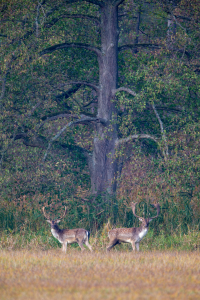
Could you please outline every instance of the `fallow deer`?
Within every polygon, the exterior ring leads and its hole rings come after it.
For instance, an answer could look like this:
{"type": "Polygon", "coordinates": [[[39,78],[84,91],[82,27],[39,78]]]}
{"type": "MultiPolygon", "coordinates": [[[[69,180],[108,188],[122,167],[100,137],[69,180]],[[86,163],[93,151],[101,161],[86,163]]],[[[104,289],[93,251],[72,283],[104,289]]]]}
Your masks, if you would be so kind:
{"type": "Polygon", "coordinates": [[[52,220],[50,218],[45,212],[45,207],[42,208],[45,219],[46,217],[48,223],[50,223],[51,227],[51,232],[54,237],[63,245],[62,248],[63,252],[67,253],[66,252],[67,248],[67,244],[76,243],[79,245],[82,251],[85,250],[83,246],[84,243],[92,252],[92,248],[89,242],[89,232],[86,230],[81,228],[75,229],[60,229],[57,224],[64,218],[67,212],[67,208],[65,206],[65,211],[63,215],[60,219],[52,220]]]}
{"type": "Polygon", "coordinates": [[[111,251],[109,250],[116,245],[122,243],[120,242],[131,243],[133,250],[137,249],[138,252],[139,250],[139,243],[147,233],[148,231],[149,223],[155,218],[157,218],[160,212],[160,206],[158,203],[153,205],[157,210],[157,214],[155,217],[147,218],[147,219],[140,217],[135,214],[135,207],[137,203],[132,202],[131,205],[132,210],[135,217],[136,216],[142,223],[141,227],[135,228],[117,228],[113,229],[108,232],[108,236],[110,240],[109,244],[107,247],[107,251],[111,251]]]}

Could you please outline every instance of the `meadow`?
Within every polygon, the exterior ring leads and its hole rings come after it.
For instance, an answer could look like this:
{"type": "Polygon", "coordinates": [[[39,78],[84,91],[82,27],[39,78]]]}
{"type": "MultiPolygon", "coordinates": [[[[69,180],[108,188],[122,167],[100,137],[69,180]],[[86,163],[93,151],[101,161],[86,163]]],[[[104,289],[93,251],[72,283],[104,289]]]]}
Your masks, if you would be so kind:
{"type": "MultiPolygon", "coordinates": [[[[0,300],[34,300],[87,299],[155,299],[188,299],[200,299],[200,233],[198,227],[191,228],[187,225],[187,232],[183,233],[181,225],[174,231],[163,230],[161,224],[158,233],[155,226],[150,228],[147,234],[140,244],[140,252],[133,252],[130,244],[119,244],[107,254],[105,250],[108,243],[108,223],[105,223],[101,230],[91,232],[90,243],[93,249],[93,254],[87,249],[82,253],[77,244],[69,245],[66,254],[61,252],[60,243],[52,236],[49,226],[46,221],[39,223],[40,230],[34,230],[34,222],[29,217],[30,226],[25,222],[21,222],[21,226],[15,226],[13,230],[9,227],[0,233],[0,300]]],[[[62,224],[62,228],[68,227],[62,224]]]]}
{"type": "Polygon", "coordinates": [[[135,253],[115,250],[108,254],[102,251],[98,252],[90,253],[86,251],[82,253],[76,249],[71,248],[65,255],[60,250],[38,251],[29,251],[25,250],[17,251],[0,251],[0,288],[1,300],[20,299],[53,299],[116,299],[200,299],[200,259],[199,252],[154,251],[135,253]]]}
{"type": "Polygon", "coordinates": [[[199,233],[192,233],[174,238],[171,237],[171,245],[168,240],[161,237],[157,240],[152,238],[150,231],[146,238],[141,243],[141,252],[132,252],[130,246],[125,244],[117,246],[107,254],[104,247],[108,241],[102,233],[97,236],[93,236],[90,241],[94,251],[91,254],[87,248],[83,253],[75,246],[69,246],[66,254],[62,253],[56,241],[49,232],[46,236],[46,242],[42,236],[30,235],[20,236],[9,234],[5,235],[1,235],[0,244],[0,290],[1,300],[24,300],[69,299],[174,299],[189,300],[200,299],[200,272],[199,233]]]}

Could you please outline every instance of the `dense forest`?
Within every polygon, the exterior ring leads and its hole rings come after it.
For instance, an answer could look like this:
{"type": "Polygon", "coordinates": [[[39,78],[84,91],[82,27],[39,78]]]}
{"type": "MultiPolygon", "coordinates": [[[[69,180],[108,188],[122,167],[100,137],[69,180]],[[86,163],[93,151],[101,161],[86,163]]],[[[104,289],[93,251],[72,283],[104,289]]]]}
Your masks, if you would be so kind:
{"type": "Polygon", "coordinates": [[[98,230],[108,221],[116,225],[131,226],[139,223],[134,218],[129,206],[130,201],[139,202],[138,213],[146,215],[155,213],[149,203],[159,202],[161,206],[161,215],[153,222],[158,225],[155,230],[170,233],[177,229],[186,234],[191,229],[199,230],[200,206],[200,75],[200,22],[199,0],[88,0],[84,1],[68,0],[1,0],[0,7],[0,119],[0,184],[0,225],[3,230],[18,231],[24,226],[28,226],[32,230],[38,230],[45,221],[41,211],[42,205],[49,205],[53,215],[61,213],[64,204],[68,209],[67,225],[72,227],[83,226],[93,231],[98,230]]]}

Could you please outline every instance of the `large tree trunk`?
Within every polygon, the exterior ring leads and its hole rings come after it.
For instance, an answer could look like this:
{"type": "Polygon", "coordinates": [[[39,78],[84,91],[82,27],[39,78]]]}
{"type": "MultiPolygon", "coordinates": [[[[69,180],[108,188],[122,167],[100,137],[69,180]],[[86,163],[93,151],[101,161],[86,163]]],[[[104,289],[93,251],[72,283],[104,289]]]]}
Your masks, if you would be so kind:
{"type": "Polygon", "coordinates": [[[118,75],[117,68],[117,59],[118,37],[117,7],[113,7],[113,5],[108,3],[101,10],[101,44],[102,58],[99,59],[99,85],[100,89],[98,97],[98,117],[107,121],[106,125],[99,123],[96,126],[96,135],[94,139],[94,148],[92,157],[90,162],[92,193],[98,193],[104,191],[111,193],[115,192],[116,188],[116,180],[115,180],[117,168],[117,164],[115,158],[115,143],[117,136],[117,126],[115,120],[116,116],[115,111],[115,107],[112,101],[112,91],[117,88],[117,79],[118,75]]]}

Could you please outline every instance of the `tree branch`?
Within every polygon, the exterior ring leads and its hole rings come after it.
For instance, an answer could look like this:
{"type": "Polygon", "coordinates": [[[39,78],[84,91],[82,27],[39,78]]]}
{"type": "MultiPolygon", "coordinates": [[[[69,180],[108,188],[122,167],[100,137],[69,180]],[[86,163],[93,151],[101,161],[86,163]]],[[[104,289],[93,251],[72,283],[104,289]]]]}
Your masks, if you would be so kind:
{"type": "Polygon", "coordinates": [[[50,141],[48,145],[48,147],[42,161],[44,162],[45,161],[52,144],[67,128],[77,124],[91,122],[100,122],[104,124],[106,124],[106,121],[103,119],[98,118],[96,117],[97,118],[86,117],[83,115],[81,115],[81,119],[75,120],[77,121],[72,121],[67,124],[53,137],[50,141]]]}
{"type": "Polygon", "coordinates": [[[125,0],[115,0],[111,3],[116,6],[117,6],[123,3],[125,0]]]}
{"type": "Polygon", "coordinates": [[[115,146],[119,146],[118,145],[129,141],[135,139],[145,138],[146,139],[150,139],[157,143],[157,138],[148,134],[134,134],[136,135],[132,135],[126,138],[118,139],[116,140],[115,145],[115,146]]]}
{"type": "Polygon", "coordinates": [[[136,44],[138,45],[132,44],[126,44],[128,45],[124,45],[120,47],[118,47],[118,51],[121,51],[129,49],[134,49],[138,47],[149,47],[153,49],[160,49],[161,46],[160,46],[156,44],[136,44]]]}
{"type": "Polygon", "coordinates": [[[20,133],[15,135],[14,140],[18,140],[21,139],[23,140],[23,144],[29,147],[35,147],[43,149],[47,148],[45,146],[45,143],[43,139],[39,137],[40,136],[35,137],[31,140],[26,133],[20,133]]]}
{"type": "Polygon", "coordinates": [[[100,49],[96,47],[88,45],[89,44],[75,43],[62,43],[64,44],[60,44],[52,46],[40,52],[41,57],[42,55],[51,53],[57,50],[71,47],[74,48],[81,48],[89,50],[95,52],[100,59],[102,55],[100,49]]]}
{"type": "Polygon", "coordinates": [[[100,26],[100,20],[96,17],[90,15],[74,14],[66,14],[64,15],[63,15],[57,18],[55,18],[49,23],[45,24],[45,27],[48,28],[52,27],[54,25],[60,20],[66,18],[71,18],[75,19],[76,18],[87,19],[94,22],[98,25],[100,26]]]}
{"type": "Polygon", "coordinates": [[[88,103],[82,106],[84,107],[84,108],[89,106],[96,101],[93,100],[95,99],[92,100],[88,103]]]}
{"type": "MultiPolygon", "coordinates": [[[[60,103],[63,99],[67,99],[69,98],[78,91],[81,86],[81,84],[76,84],[76,85],[59,95],[55,96],[56,102],[60,104],[60,103]]],[[[69,107],[66,103],[62,103],[62,106],[66,107],[65,108],[69,109],[72,107],[69,107]]]]}
{"type": "Polygon", "coordinates": [[[31,110],[29,113],[27,113],[25,117],[30,117],[34,112],[42,103],[42,101],[39,101],[31,110]]]}
{"type": "Polygon", "coordinates": [[[38,1],[37,11],[35,20],[36,34],[37,39],[39,35],[39,24],[43,25],[42,24],[44,23],[45,18],[45,14],[44,10],[42,6],[44,3],[44,1],[41,3],[38,1]],[[41,9],[43,13],[43,17],[42,22],[39,18],[40,12],[40,8],[41,9]]]}
{"type": "Polygon", "coordinates": [[[120,87],[120,88],[113,90],[112,91],[113,96],[114,98],[115,94],[121,91],[125,91],[133,96],[136,96],[137,94],[135,92],[128,88],[124,87],[120,87]]]}
{"type": "Polygon", "coordinates": [[[79,80],[77,81],[69,81],[64,85],[68,84],[66,85],[73,84],[77,84],[89,86],[96,90],[98,92],[99,91],[99,87],[92,83],[84,81],[79,80]]]}
{"type": "Polygon", "coordinates": [[[5,92],[6,80],[7,74],[6,74],[3,79],[0,80],[1,82],[2,80],[2,86],[0,98],[0,101],[4,98],[5,92]]]}
{"type": "MultiPolygon", "coordinates": [[[[45,116],[41,118],[43,121],[43,122],[52,121],[59,119],[67,118],[71,117],[74,118],[72,117],[78,118],[78,116],[76,115],[71,114],[73,113],[60,113],[58,114],[54,114],[53,116],[51,115],[45,116]]],[[[42,126],[41,124],[40,127],[42,126]]]]}
{"type": "MultiPolygon", "coordinates": [[[[68,112],[64,113],[66,112],[61,113],[53,114],[46,116],[42,117],[41,119],[43,122],[41,125],[40,123],[40,129],[43,125],[43,123],[49,121],[53,121],[58,119],[69,118],[69,117],[79,119],[80,116],[79,115],[75,114],[73,114],[70,110],[69,114],[68,112]]],[[[82,114],[81,112],[81,117],[82,116],[90,118],[96,118],[96,114],[88,113],[88,114],[84,112],[82,114]]]]}
{"type": "MultiPolygon", "coordinates": [[[[28,147],[35,147],[40,148],[44,150],[48,147],[47,146],[48,143],[44,137],[42,137],[38,136],[31,140],[29,139],[28,135],[24,133],[20,133],[20,134],[15,135],[12,137],[10,137],[14,140],[18,140],[21,139],[23,140],[23,144],[28,147]]],[[[60,150],[60,146],[63,149],[68,149],[68,150],[73,156],[75,150],[83,153],[88,159],[89,155],[89,152],[85,149],[79,146],[75,145],[68,144],[56,142],[54,143],[60,150]]]]}
{"type": "Polygon", "coordinates": [[[168,154],[169,156],[168,149],[166,136],[165,134],[162,121],[158,113],[154,104],[152,104],[152,107],[155,113],[160,125],[162,138],[164,142],[165,146],[165,151],[163,151],[163,153],[166,161],[167,159],[168,154]]]}
{"type": "Polygon", "coordinates": [[[101,7],[103,7],[105,5],[105,1],[93,0],[86,0],[86,2],[92,3],[101,7]]]}
{"type": "MultiPolygon", "coordinates": [[[[138,12],[137,16],[136,29],[135,27],[136,36],[134,42],[135,46],[138,44],[139,40],[139,33],[141,18],[141,9],[139,9],[138,12]]],[[[138,51],[137,47],[133,49],[133,53],[135,53],[135,55],[138,51]]]]}
{"type": "MultiPolygon", "coordinates": [[[[161,110],[177,113],[183,113],[183,108],[177,108],[179,107],[172,108],[164,106],[156,106],[156,110],[161,110]]],[[[147,103],[146,108],[147,109],[152,110],[152,108],[153,110],[152,105],[148,105],[147,103]]]]}

